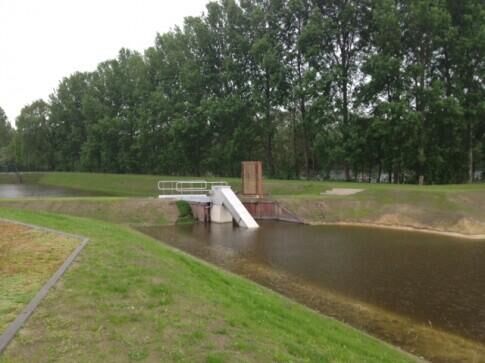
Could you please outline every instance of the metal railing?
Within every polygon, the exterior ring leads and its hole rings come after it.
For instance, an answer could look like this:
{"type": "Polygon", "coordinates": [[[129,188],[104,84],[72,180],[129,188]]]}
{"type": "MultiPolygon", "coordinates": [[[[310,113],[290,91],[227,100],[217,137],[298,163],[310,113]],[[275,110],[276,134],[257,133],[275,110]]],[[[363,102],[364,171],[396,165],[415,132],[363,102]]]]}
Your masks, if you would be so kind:
{"type": "Polygon", "coordinates": [[[158,190],[166,194],[208,194],[213,186],[228,186],[227,182],[221,181],[212,182],[204,181],[165,181],[163,180],[158,182],[158,190]]]}

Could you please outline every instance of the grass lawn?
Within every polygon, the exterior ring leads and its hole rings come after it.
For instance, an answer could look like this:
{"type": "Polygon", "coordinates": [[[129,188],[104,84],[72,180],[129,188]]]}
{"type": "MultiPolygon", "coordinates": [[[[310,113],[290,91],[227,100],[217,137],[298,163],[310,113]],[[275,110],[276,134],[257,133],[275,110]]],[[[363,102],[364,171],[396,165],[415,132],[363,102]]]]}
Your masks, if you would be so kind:
{"type": "MultiPolygon", "coordinates": [[[[157,181],[162,180],[207,180],[212,181],[225,180],[237,191],[241,186],[239,178],[212,177],[208,178],[143,175],[85,173],[70,173],[54,172],[41,174],[26,174],[24,179],[28,181],[35,181],[41,184],[68,187],[119,196],[153,196],[158,195],[157,188],[157,181]]],[[[364,189],[368,192],[387,195],[394,192],[402,191],[409,192],[430,193],[485,192],[485,183],[479,184],[439,185],[428,186],[410,185],[378,184],[343,182],[329,182],[294,180],[286,180],[264,179],[264,192],[274,196],[309,196],[320,197],[320,193],[326,190],[337,187],[357,188],[364,189]]]]}
{"type": "Polygon", "coordinates": [[[2,333],[24,307],[34,296],[41,287],[59,267],[78,244],[79,240],[58,235],[49,232],[34,230],[23,226],[7,223],[0,221],[0,333],[2,333]]]}
{"type": "Polygon", "coordinates": [[[76,262],[62,279],[57,288],[53,289],[1,357],[0,362],[46,362],[50,361],[83,362],[177,361],[184,362],[327,362],[403,362],[411,359],[378,341],[340,323],[309,310],[253,283],[203,263],[126,227],[89,219],[0,208],[0,217],[15,219],[85,236],[91,240],[76,262]]]}

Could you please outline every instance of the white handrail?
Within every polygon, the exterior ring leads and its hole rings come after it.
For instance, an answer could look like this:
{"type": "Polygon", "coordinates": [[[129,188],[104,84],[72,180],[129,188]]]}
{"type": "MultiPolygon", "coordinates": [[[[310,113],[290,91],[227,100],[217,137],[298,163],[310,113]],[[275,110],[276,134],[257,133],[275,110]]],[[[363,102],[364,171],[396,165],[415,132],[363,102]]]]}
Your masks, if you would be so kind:
{"type": "Polygon", "coordinates": [[[188,193],[193,194],[208,194],[213,186],[227,186],[227,182],[223,181],[208,182],[204,180],[180,181],[168,181],[162,180],[157,183],[158,190],[165,193],[176,194],[184,194],[188,193]]]}

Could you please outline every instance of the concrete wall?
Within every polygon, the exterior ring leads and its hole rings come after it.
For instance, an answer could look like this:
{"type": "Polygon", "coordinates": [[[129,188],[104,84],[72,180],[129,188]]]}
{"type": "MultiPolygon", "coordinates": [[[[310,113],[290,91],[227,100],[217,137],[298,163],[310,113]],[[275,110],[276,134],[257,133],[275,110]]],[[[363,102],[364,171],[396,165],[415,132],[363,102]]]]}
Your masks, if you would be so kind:
{"type": "MultiPolygon", "coordinates": [[[[282,206],[277,202],[269,200],[255,199],[241,199],[242,203],[253,217],[257,220],[276,220],[295,223],[302,223],[304,222],[286,208],[282,206]]],[[[222,215],[220,208],[223,206],[212,206],[212,211],[209,203],[200,203],[192,202],[190,204],[194,218],[200,222],[205,223],[211,223],[212,216],[216,217],[215,223],[223,223],[230,222],[229,218],[230,214],[229,213],[222,215]]]]}
{"type": "Polygon", "coordinates": [[[246,208],[255,219],[265,220],[277,220],[296,223],[303,223],[297,216],[287,209],[282,206],[276,201],[255,199],[243,199],[242,202],[246,208]]]}
{"type": "Polygon", "coordinates": [[[210,203],[202,203],[192,202],[190,203],[189,203],[191,207],[193,217],[200,222],[205,223],[210,223],[211,220],[210,215],[210,203]]]}

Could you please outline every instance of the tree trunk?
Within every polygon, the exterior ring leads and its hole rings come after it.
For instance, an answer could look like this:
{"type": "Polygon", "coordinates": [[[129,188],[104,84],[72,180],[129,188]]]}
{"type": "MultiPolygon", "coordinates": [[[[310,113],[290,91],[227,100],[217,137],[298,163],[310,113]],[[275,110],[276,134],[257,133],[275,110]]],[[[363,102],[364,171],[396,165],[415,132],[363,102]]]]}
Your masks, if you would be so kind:
{"type": "Polygon", "coordinates": [[[305,171],[306,177],[309,177],[310,173],[310,153],[309,149],[308,132],[306,124],[305,115],[305,108],[304,101],[300,99],[300,111],[302,119],[303,131],[304,154],[305,162],[305,171]]]}
{"type": "Polygon", "coordinates": [[[297,146],[297,135],[296,116],[296,112],[295,108],[292,108],[292,115],[293,141],[292,139],[293,143],[294,168],[295,176],[298,178],[300,174],[298,159],[297,146]]]}
{"type": "Polygon", "coordinates": [[[473,166],[474,162],[473,145],[473,129],[471,121],[468,124],[468,181],[469,183],[473,183],[474,179],[474,173],[473,166]]]}
{"type": "Polygon", "coordinates": [[[418,173],[417,171],[419,185],[424,185],[425,153],[425,119],[426,117],[424,112],[425,108],[424,101],[424,95],[426,76],[425,65],[427,64],[426,59],[426,53],[425,49],[423,45],[421,45],[419,51],[419,62],[418,62],[421,66],[421,70],[416,83],[417,87],[416,92],[416,110],[420,115],[420,125],[421,129],[418,138],[418,173]]]}
{"type": "MultiPolygon", "coordinates": [[[[343,95],[343,126],[344,146],[348,141],[348,100],[347,87],[347,83],[346,79],[343,83],[342,89],[343,95]]],[[[345,175],[346,181],[350,181],[351,177],[350,176],[350,168],[347,161],[346,160],[344,165],[345,171],[345,175]]],[[[347,151],[345,147],[344,152],[346,152],[347,151]]]]}
{"type": "MultiPolygon", "coordinates": [[[[348,99],[348,64],[347,66],[348,55],[345,49],[341,48],[342,54],[341,53],[342,71],[342,81],[341,88],[343,101],[342,108],[343,123],[344,131],[343,129],[344,141],[344,146],[348,142],[347,137],[348,139],[348,129],[349,125],[348,124],[349,120],[348,99]]],[[[350,168],[347,161],[345,163],[345,173],[346,181],[350,181],[350,168]]]]}
{"type": "Polygon", "coordinates": [[[273,132],[271,118],[270,90],[270,78],[269,73],[270,72],[266,71],[265,98],[266,105],[265,105],[266,131],[266,153],[270,175],[273,176],[275,175],[273,155],[272,145],[273,141],[273,132]]]}
{"type": "Polygon", "coordinates": [[[303,64],[301,52],[298,49],[297,56],[297,66],[298,82],[300,86],[299,105],[299,111],[300,111],[303,130],[304,158],[305,156],[305,169],[306,177],[308,178],[310,174],[310,164],[309,157],[310,159],[309,142],[309,137],[307,123],[306,114],[306,110],[305,97],[301,91],[302,87],[303,79],[302,68],[303,64]]]}
{"type": "Polygon", "coordinates": [[[401,177],[400,168],[400,164],[398,164],[395,169],[394,178],[394,184],[399,184],[400,182],[401,177]]]}

